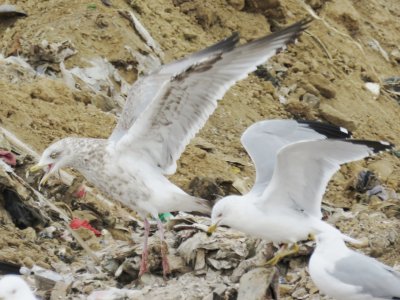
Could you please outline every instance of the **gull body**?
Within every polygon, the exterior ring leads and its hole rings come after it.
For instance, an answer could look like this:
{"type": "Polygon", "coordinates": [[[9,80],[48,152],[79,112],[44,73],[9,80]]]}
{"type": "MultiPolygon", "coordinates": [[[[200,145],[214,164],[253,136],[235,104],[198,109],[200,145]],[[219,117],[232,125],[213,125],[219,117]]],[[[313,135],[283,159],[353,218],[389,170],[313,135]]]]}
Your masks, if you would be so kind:
{"type": "MultiPolygon", "coordinates": [[[[190,196],[170,182],[165,176],[173,174],[176,169],[176,163],[189,141],[204,125],[217,106],[217,102],[235,82],[245,77],[295,39],[307,26],[310,20],[303,20],[281,30],[237,47],[239,37],[237,33],[216,44],[180,60],[162,66],[139,78],[132,87],[118,123],[109,139],[105,140],[78,138],[67,138],[50,145],[43,153],[37,165],[32,170],[43,168],[47,171],[41,182],[44,183],[51,174],[64,167],[73,167],[82,173],[87,179],[110,197],[139,212],[143,216],[145,229],[144,246],[140,275],[148,269],[144,263],[147,256],[147,239],[149,232],[149,224],[147,218],[148,214],[157,219],[161,240],[163,240],[163,227],[157,215],[162,212],[173,211],[189,211],[210,212],[208,201],[190,196]]],[[[165,252],[163,258],[164,276],[168,269],[165,252]]]]}
{"type": "Polygon", "coordinates": [[[12,275],[6,275],[0,279],[0,300],[36,300],[36,298],[26,282],[20,276],[12,275]]]}
{"type": "MultiPolygon", "coordinates": [[[[264,210],[253,204],[258,198],[252,194],[248,194],[243,196],[229,196],[220,200],[213,209],[212,220],[220,225],[226,225],[254,237],[261,238],[276,243],[280,243],[293,244],[299,241],[308,239],[309,235],[328,230],[337,231],[336,229],[316,217],[310,216],[299,209],[287,207],[280,207],[270,210],[264,210]],[[223,218],[218,222],[218,213],[222,213],[223,218]]],[[[279,196],[275,196],[278,201],[279,196]]]]}
{"type": "Polygon", "coordinates": [[[348,248],[340,235],[329,233],[323,233],[316,236],[317,245],[310,259],[309,266],[309,272],[312,279],[321,292],[338,300],[379,300],[400,299],[400,273],[378,261],[348,248]]]}

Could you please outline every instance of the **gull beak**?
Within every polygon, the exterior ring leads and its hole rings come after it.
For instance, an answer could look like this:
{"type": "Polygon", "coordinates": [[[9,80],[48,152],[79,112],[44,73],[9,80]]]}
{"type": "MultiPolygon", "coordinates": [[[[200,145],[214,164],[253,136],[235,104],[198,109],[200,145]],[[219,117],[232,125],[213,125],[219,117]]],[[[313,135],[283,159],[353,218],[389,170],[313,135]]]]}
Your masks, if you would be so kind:
{"type": "Polygon", "coordinates": [[[42,186],[47,182],[50,176],[54,172],[51,172],[54,165],[52,164],[47,164],[43,165],[39,164],[37,164],[33,166],[28,170],[27,175],[29,175],[29,173],[36,173],[41,170],[44,169],[45,169],[45,174],[42,178],[39,183],[39,192],[42,186]]]}
{"type": "Polygon", "coordinates": [[[43,169],[43,166],[42,166],[38,164],[37,164],[33,166],[29,169],[29,173],[35,173],[43,169]]]}
{"type": "Polygon", "coordinates": [[[207,235],[210,236],[216,231],[218,225],[217,224],[217,223],[212,225],[208,228],[207,233],[207,235]]]}
{"type": "Polygon", "coordinates": [[[207,235],[210,236],[215,232],[218,226],[222,219],[218,219],[215,223],[210,226],[207,231],[207,235]]]}
{"type": "Polygon", "coordinates": [[[46,184],[46,183],[48,180],[51,174],[50,172],[47,172],[43,177],[39,183],[39,188],[45,184],[46,184]]]}

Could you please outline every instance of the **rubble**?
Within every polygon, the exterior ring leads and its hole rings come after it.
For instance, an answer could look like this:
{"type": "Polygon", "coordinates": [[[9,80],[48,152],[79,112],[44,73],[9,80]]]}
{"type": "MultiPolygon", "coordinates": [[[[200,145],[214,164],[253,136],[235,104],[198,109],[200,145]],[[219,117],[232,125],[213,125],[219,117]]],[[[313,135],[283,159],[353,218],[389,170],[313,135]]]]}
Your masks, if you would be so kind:
{"type": "MultiPolygon", "coordinates": [[[[281,299],[326,299],[311,282],[306,267],[313,243],[302,244],[300,255],[283,260],[275,269],[264,265],[276,250],[275,246],[223,227],[210,238],[205,233],[210,221],[208,217],[178,213],[168,220],[166,234],[172,273],[166,282],[162,278],[159,238],[152,223],[149,264],[151,273],[138,279],[142,237],[142,223],[135,213],[123,208],[101,195],[70,170],[61,172],[61,181],[55,179],[41,192],[37,192],[37,179],[32,176],[26,178],[25,173],[40,151],[53,141],[68,135],[99,137],[108,137],[129,87],[140,74],[146,74],[159,65],[161,56],[167,62],[207,46],[237,31],[241,33],[241,44],[313,13],[317,19],[298,43],[229,91],[204,129],[197,135],[180,160],[178,172],[170,179],[190,194],[217,201],[220,196],[245,193],[254,180],[254,169],[240,144],[239,136],[251,124],[262,119],[306,117],[347,127],[356,137],[386,140],[399,145],[399,110],[399,36],[395,24],[398,18],[389,7],[394,7],[396,0],[380,1],[361,6],[348,2],[335,3],[313,0],[306,4],[284,1],[182,1],[104,1],[83,6],[80,2],[26,0],[10,12],[0,7],[1,22],[0,91],[2,95],[0,109],[1,126],[7,129],[5,138],[0,135],[0,155],[7,163],[0,162],[0,275],[27,271],[25,276],[37,289],[35,294],[43,299],[142,299],[146,298],[181,299],[238,299],[279,291],[281,299]],[[73,217],[81,218],[102,234],[98,237],[86,228],[72,230],[68,225],[73,217]],[[270,286],[271,275],[280,288],[270,286]],[[87,194],[77,193],[82,183],[87,194]],[[143,29],[152,37],[150,41],[143,29]],[[16,137],[25,142],[22,146],[16,137]]],[[[398,265],[400,244],[399,164],[397,156],[386,155],[342,168],[328,186],[323,205],[325,218],[344,232],[365,242],[359,250],[390,265],[398,265]]]]}

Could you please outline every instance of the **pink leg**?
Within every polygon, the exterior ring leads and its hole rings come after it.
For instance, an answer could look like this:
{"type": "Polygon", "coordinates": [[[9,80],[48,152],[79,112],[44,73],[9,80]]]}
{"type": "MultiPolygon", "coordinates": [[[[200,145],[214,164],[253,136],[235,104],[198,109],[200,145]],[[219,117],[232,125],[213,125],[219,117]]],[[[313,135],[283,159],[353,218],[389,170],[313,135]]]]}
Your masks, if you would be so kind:
{"type": "Polygon", "coordinates": [[[164,244],[167,248],[167,244],[165,243],[164,236],[164,230],[163,225],[160,219],[157,218],[157,223],[160,237],[161,243],[161,251],[162,259],[163,275],[165,279],[168,273],[169,275],[170,270],[169,269],[169,264],[167,256],[167,250],[164,246],[164,244]]]}
{"type": "Polygon", "coordinates": [[[143,275],[147,270],[148,251],[148,238],[150,229],[150,225],[146,217],[144,220],[144,230],[145,228],[144,237],[144,244],[142,254],[140,269],[139,273],[139,277],[143,275]]]}

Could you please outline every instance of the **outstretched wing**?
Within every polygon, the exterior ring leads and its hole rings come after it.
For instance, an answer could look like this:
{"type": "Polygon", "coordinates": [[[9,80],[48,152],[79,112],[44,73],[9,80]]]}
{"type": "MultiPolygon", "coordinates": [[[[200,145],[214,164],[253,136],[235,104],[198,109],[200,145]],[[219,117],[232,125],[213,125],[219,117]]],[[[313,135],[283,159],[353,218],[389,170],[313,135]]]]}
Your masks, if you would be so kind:
{"type": "Polygon", "coordinates": [[[115,142],[117,141],[125,134],[140,115],[152,101],[161,88],[164,83],[170,80],[173,76],[181,73],[192,65],[210,56],[227,51],[233,50],[239,39],[239,33],[234,33],[229,37],[209,47],[184,58],[162,66],[149,74],[138,78],[130,89],[127,99],[120,117],[116,126],[109,139],[115,142]]]}
{"type": "Polygon", "coordinates": [[[264,209],[280,206],[287,207],[302,211],[312,216],[321,217],[321,201],[327,185],[330,179],[342,164],[361,159],[368,156],[381,151],[390,149],[394,146],[386,142],[355,140],[328,140],[304,141],[288,145],[279,151],[275,168],[270,183],[262,195],[256,202],[264,209]]]}
{"type": "Polygon", "coordinates": [[[256,169],[256,178],[255,183],[250,192],[257,195],[261,195],[270,181],[275,167],[277,154],[280,149],[287,145],[304,140],[313,140],[329,138],[338,138],[336,139],[350,138],[351,134],[344,128],[324,123],[312,121],[280,120],[267,120],[255,123],[246,129],[241,138],[241,142],[251,158],[256,169]]]}
{"type": "Polygon", "coordinates": [[[290,41],[294,40],[301,31],[305,29],[309,21],[301,21],[280,31],[238,47],[230,51],[217,52],[188,67],[185,71],[165,82],[153,101],[142,113],[126,134],[117,145],[118,149],[129,155],[130,151],[136,154],[140,153],[142,159],[146,159],[149,163],[159,167],[166,174],[171,174],[175,172],[177,160],[190,140],[204,124],[217,106],[217,100],[221,99],[227,90],[237,81],[244,78],[259,65],[265,62],[290,41]]]}

